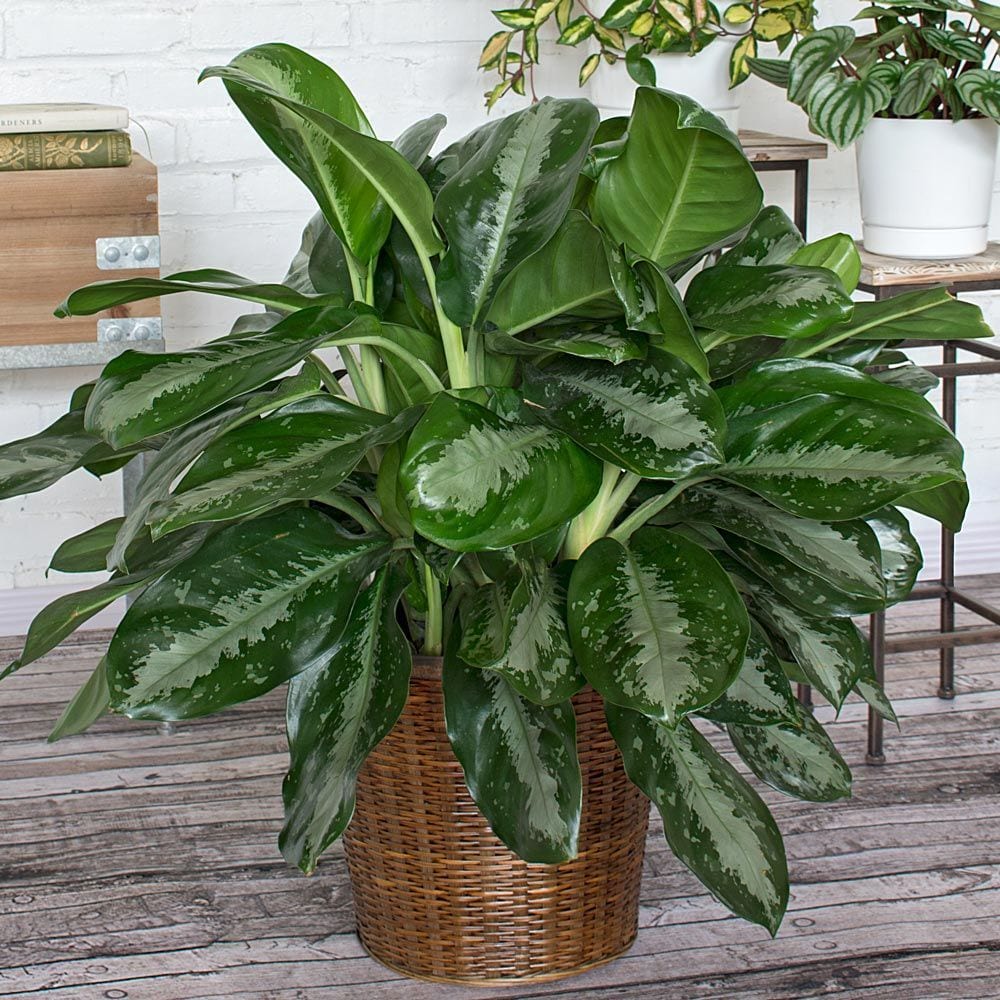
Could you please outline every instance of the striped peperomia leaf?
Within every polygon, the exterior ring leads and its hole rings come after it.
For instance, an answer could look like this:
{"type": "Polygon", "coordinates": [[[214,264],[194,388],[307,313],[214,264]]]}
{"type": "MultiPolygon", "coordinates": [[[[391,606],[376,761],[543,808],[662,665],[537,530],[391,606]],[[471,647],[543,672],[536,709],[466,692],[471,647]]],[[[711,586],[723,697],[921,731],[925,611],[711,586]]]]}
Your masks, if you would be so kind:
{"type": "Polygon", "coordinates": [[[947,79],[947,75],[943,66],[935,59],[922,59],[909,64],[900,76],[892,105],[893,110],[898,117],[911,118],[919,116],[934,96],[942,90],[947,79]]]}
{"type": "Polygon", "coordinates": [[[708,551],[678,534],[657,528],[640,528],[626,546],[611,538],[597,540],[584,552],[574,568],[569,587],[569,627],[575,653],[584,675],[606,699],[676,726],[681,716],[714,702],[735,678],[743,663],[750,628],[745,608],[729,577],[708,551]]]}
{"type": "Polygon", "coordinates": [[[155,582],[130,606],[108,649],[108,669],[112,708],[132,718],[172,719],[197,717],[257,696],[330,657],[343,633],[363,579],[387,559],[390,539],[382,534],[350,536],[324,515],[308,508],[294,508],[260,519],[236,524],[217,533],[203,548],[155,582]]]}
{"type": "Polygon", "coordinates": [[[608,725],[621,751],[628,777],[650,798],[662,816],[665,836],[673,852],[726,907],[775,934],[787,906],[789,893],[787,864],[781,835],[767,807],[754,790],[724,758],[720,756],[687,719],[672,730],[639,713],[607,703],[608,725]]]}
{"type": "Polygon", "coordinates": [[[815,31],[803,38],[796,46],[788,62],[788,99],[794,103],[805,107],[815,83],[834,66],[838,59],[849,49],[855,38],[855,32],[849,26],[832,26],[815,31]]]}
{"type": "Polygon", "coordinates": [[[892,99],[892,89],[878,76],[846,76],[838,70],[822,74],[811,87],[805,107],[813,130],[843,149],[859,138],[874,115],[888,107],[892,99]]]}
{"type": "Polygon", "coordinates": [[[1000,122],[1000,71],[976,67],[967,70],[958,76],[955,84],[962,99],[985,116],[1000,122]]]}

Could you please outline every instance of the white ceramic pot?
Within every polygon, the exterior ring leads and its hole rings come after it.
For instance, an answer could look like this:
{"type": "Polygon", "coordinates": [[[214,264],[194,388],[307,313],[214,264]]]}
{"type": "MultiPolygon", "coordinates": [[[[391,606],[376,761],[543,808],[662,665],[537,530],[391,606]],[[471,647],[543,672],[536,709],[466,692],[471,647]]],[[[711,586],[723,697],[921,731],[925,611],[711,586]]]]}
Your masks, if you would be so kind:
{"type": "Polygon", "coordinates": [[[856,150],[865,248],[876,254],[914,259],[946,259],[975,255],[986,250],[995,170],[998,127],[991,119],[969,119],[958,121],[875,119],[867,126],[856,150]]]}
{"type": "MultiPolygon", "coordinates": [[[[737,38],[716,38],[700,52],[693,56],[685,53],[665,53],[648,56],[656,69],[656,85],[663,89],[687,95],[699,104],[722,119],[734,133],[739,128],[740,88],[730,90],[728,86],[729,60],[737,38]]],[[[606,118],[631,113],[636,85],[627,72],[624,61],[620,61],[613,65],[601,65],[591,79],[591,97],[606,118]]]]}

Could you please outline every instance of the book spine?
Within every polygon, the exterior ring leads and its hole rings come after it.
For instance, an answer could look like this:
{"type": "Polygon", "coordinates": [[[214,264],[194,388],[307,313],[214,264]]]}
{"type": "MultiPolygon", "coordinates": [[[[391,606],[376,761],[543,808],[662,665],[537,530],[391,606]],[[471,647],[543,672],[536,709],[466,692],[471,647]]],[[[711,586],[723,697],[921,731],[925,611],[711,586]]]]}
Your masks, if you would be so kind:
{"type": "Polygon", "coordinates": [[[42,110],[33,112],[29,115],[7,116],[0,109],[0,134],[51,133],[82,131],[105,131],[126,129],[130,123],[127,110],[123,108],[97,108],[68,111],[58,110],[42,110]]]}
{"type": "Polygon", "coordinates": [[[132,158],[131,142],[127,132],[104,132],[32,133],[20,135],[0,135],[0,172],[15,171],[116,167],[129,166],[132,158]]]}

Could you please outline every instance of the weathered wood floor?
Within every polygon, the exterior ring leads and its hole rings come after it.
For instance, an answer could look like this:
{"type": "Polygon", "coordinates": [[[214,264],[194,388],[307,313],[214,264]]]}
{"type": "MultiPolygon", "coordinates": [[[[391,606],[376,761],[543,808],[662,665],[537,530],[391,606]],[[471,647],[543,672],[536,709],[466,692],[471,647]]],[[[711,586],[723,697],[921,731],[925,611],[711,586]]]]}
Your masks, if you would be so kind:
{"type": "MultiPolygon", "coordinates": [[[[43,740],[62,704],[96,663],[105,637],[91,632],[0,686],[0,997],[157,999],[215,997],[477,1000],[488,997],[639,998],[753,997],[768,1000],[834,995],[927,998],[1000,997],[1000,659],[995,646],[959,650],[959,697],[951,704],[936,699],[936,653],[912,654],[890,660],[888,686],[902,719],[902,732],[888,731],[888,766],[866,769],[861,705],[848,706],[831,732],[857,774],[853,800],[817,807],[770,795],[789,850],[794,897],[777,940],[725,914],[667,852],[655,822],[649,839],[640,938],[626,959],[572,981],[504,991],[450,988],[407,981],[367,959],[352,932],[351,898],[339,849],[333,849],[315,877],[306,880],[284,864],[277,851],[281,775],[285,765],[280,698],[275,696],[217,718],[183,725],[175,736],[159,736],[156,727],[106,718],[89,733],[49,747],[43,740]]],[[[932,604],[894,611],[889,628],[932,623],[932,604]]],[[[1000,578],[971,580],[972,588],[996,601],[1000,578]]]]}

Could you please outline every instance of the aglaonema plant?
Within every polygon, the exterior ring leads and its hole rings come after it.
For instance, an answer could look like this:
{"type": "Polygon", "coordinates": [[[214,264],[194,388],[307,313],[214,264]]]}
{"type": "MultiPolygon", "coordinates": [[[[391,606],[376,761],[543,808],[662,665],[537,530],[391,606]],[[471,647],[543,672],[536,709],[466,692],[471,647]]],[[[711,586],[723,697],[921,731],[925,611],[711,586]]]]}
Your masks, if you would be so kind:
{"type": "Polygon", "coordinates": [[[849,795],[850,772],[819,724],[794,701],[789,681],[807,681],[838,708],[853,691],[893,717],[853,618],[904,599],[921,563],[902,508],[918,509],[957,529],[966,503],[961,447],[922,395],[933,380],[892,347],[902,340],[988,336],[978,309],[932,289],[868,305],[851,303],[860,263],[845,235],[805,244],[781,210],[761,209],[762,191],[733,134],[683,96],[640,87],[631,118],[602,122],[586,100],[547,100],[484,126],[432,156],[444,118],[422,120],[390,144],[377,139],[349,89],[331,69],[292,47],[271,43],[202,74],[220,80],[260,137],[314,194],[320,208],[284,281],[267,285],[218,270],[98,283],[72,293],[59,311],[82,316],[148,297],[196,290],[264,305],[208,345],[160,355],[125,352],[74,394],[68,413],[42,433],[0,449],[0,484],[6,497],[43,489],[79,467],[102,475],[143,454],[146,468],[129,512],[64,542],[51,563],[60,572],[110,571],[108,581],[53,603],[35,619],[13,673],[39,658],[94,613],[125,593],[133,598],[101,663],[58,722],[52,738],[80,732],[107,710],[141,720],[193,719],[287,685],[288,769],[281,851],[307,872],[351,820],[356,774],[404,706],[413,652],[442,655],[448,731],[476,802],[499,837],[526,861],[556,863],[576,855],[581,795],[572,696],[588,683],[601,694],[628,773],[660,810],[672,850],[731,910],[775,932],[786,906],[789,880],[781,836],[761,797],[705,733],[712,723],[727,730],[737,753],[763,782],[808,801],[849,795]]]}

